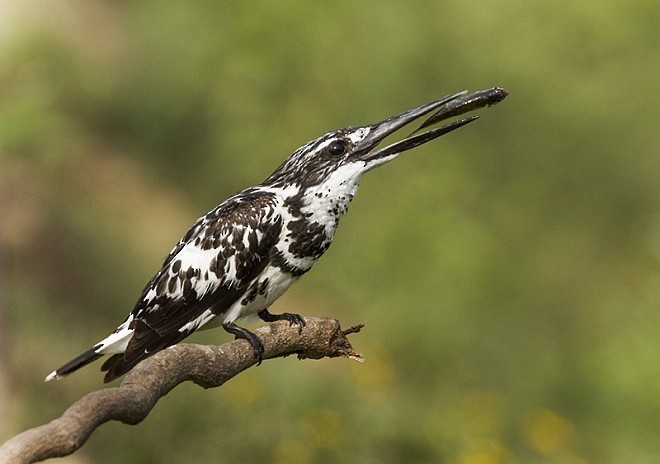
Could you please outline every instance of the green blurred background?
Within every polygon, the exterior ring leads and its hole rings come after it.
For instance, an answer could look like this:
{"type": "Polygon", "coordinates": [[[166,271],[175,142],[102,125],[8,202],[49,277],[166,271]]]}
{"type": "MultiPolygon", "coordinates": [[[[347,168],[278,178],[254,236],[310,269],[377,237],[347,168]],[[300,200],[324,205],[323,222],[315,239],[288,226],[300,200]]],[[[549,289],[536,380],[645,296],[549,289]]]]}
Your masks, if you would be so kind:
{"type": "MultiPolygon", "coordinates": [[[[660,457],[660,131],[660,4],[657,0],[547,1],[335,1],[115,2],[96,0],[4,1],[0,5],[0,441],[55,417],[80,396],[103,386],[96,364],[60,382],[43,384],[44,375],[104,336],[122,320],[166,254],[196,218],[236,191],[261,181],[295,148],[332,128],[369,123],[454,91],[502,86],[511,92],[504,104],[480,112],[482,119],[367,175],[328,255],[272,309],[339,318],[346,326],[365,322],[365,331],[351,338],[367,362],[273,360],[246,372],[222,388],[208,391],[184,384],[160,401],[148,419],[135,428],[115,423],[103,425],[67,463],[445,463],[468,464],[527,463],[656,463],[660,457]]],[[[202,344],[229,341],[224,331],[210,331],[188,339],[202,344]]]]}

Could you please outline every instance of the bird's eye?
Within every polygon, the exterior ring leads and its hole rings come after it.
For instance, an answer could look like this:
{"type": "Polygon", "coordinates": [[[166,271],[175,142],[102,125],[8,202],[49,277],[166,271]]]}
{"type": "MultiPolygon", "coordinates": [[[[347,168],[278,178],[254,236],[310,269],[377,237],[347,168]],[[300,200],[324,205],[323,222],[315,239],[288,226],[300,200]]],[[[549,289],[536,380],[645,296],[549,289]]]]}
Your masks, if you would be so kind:
{"type": "Polygon", "coordinates": [[[339,140],[338,140],[331,142],[328,146],[328,150],[330,154],[334,156],[338,156],[344,154],[346,150],[346,146],[344,142],[339,140]]]}

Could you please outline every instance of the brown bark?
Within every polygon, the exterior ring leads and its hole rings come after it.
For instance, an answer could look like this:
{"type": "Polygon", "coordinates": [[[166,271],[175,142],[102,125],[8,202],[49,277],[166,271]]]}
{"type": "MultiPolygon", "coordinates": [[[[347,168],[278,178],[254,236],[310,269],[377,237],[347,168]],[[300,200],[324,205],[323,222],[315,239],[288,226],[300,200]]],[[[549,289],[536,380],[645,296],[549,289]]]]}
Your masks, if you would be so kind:
{"type": "MultiPolygon", "coordinates": [[[[119,386],[91,392],[73,404],[59,417],[45,424],[18,434],[0,447],[0,462],[8,464],[20,464],[38,462],[49,458],[66,456],[80,448],[99,425],[112,420],[134,425],[145,419],[157,401],[182,382],[191,381],[205,388],[218,387],[256,362],[251,346],[244,340],[237,340],[220,346],[209,346],[182,344],[168,348],[143,361],[127,374],[119,386]]],[[[263,326],[255,331],[263,343],[265,351],[263,360],[295,354],[301,359],[319,359],[325,357],[344,357],[361,361],[361,355],[353,350],[345,335],[358,332],[362,325],[342,331],[338,320],[323,318],[305,318],[306,326],[299,335],[298,328],[282,321],[263,326]]]]}

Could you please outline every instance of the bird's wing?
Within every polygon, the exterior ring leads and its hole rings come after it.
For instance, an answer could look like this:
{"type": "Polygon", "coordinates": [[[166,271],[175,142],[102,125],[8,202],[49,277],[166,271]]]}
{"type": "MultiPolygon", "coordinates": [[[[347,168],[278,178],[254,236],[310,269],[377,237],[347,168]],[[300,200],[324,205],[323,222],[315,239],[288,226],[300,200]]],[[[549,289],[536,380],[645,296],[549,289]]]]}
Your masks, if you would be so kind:
{"type": "Polygon", "coordinates": [[[277,243],[282,227],[282,219],[279,213],[277,199],[272,193],[249,189],[232,197],[197,221],[166,258],[161,269],[144,289],[127,321],[133,334],[124,353],[113,356],[103,365],[102,370],[107,370],[106,381],[121,375],[129,370],[141,360],[168,346],[175,344],[217,315],[221,315],[244,294],[251,281],[261,273],[267,264],[272,247],[277,243]]]}

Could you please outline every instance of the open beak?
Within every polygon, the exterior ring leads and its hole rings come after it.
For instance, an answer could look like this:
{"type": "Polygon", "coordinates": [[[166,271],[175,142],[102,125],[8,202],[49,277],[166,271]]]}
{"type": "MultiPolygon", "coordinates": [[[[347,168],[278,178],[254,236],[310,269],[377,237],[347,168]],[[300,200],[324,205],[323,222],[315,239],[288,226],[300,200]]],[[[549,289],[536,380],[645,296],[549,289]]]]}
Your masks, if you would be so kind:
{"type": "MultiPolygon", "coordinates": [[[[419,106],[376,123],[366,126],[369,131],[365,138],[361,141],[355,152],[355,158],[368,162],[380,161],[384,162],[405,151],[423,144],[476,120],[479,116],[473,116],[453,122],[419,133],[420,130],[452,117],[480,108],[493,105],[503,100],[509,93],[501,87],[496,87],[469,94],[465,91],[452,94],[442,98],[419,106]],[[375,147],[384,139],[398,130],[434,110],[438,110],[428,118],[417,129],[404,139],[374,151],[375,147]]],[[[374,166],[382,163],[375,162],[374,166]]]]}

